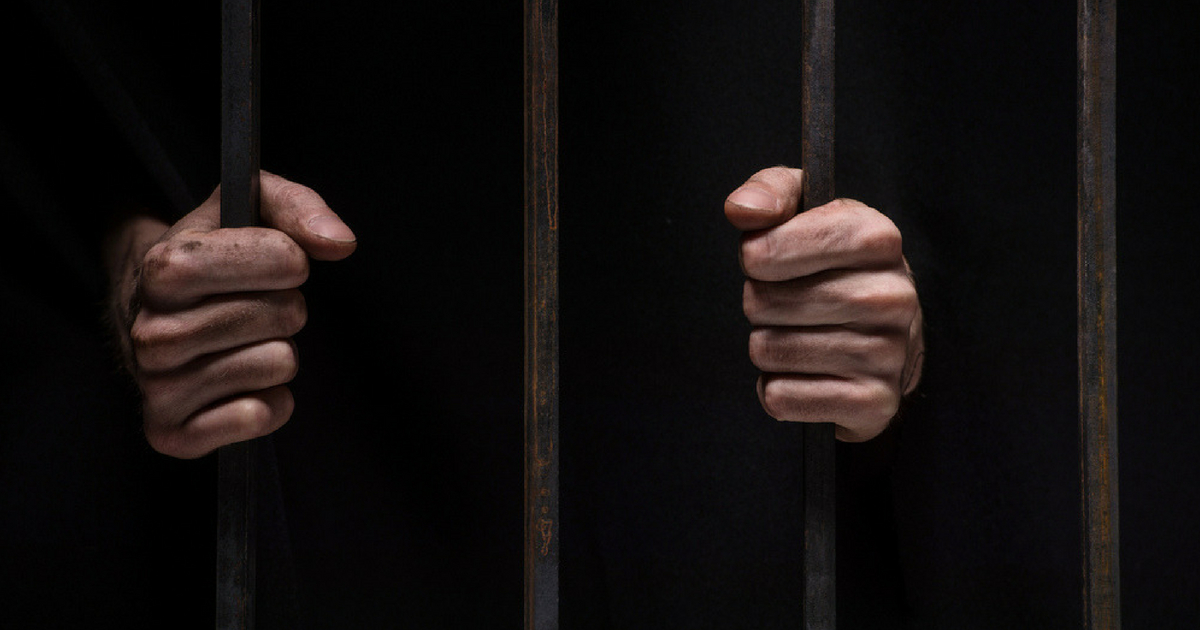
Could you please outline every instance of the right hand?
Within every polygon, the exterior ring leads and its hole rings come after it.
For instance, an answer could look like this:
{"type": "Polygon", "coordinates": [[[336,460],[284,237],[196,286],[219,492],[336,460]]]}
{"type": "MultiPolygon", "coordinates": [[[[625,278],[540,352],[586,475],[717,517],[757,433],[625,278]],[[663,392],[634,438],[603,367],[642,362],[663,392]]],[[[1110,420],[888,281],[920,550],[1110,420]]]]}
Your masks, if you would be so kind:
{"type": "Polygon", "coordinates": [[[914,389],[920,378],[924,353],[922,314],[916,288],[903,255],[900,230],[886,216],[858,201],[841,198],[801,213],[803,173],[798,169],[775,167],[759,171],[727,198],[724,211],[732,224],[744,232],[740,250],[741,265],[747,276],[743,294],[743,308],[753,328],[749,338],[750,359],[762,371],[757,390],[764,409],[774,418],[790,421],[835,423],[837,439],[861,443],[880,434],[896,414],[903,397],[914,389]]]}
{"type": "Polygon", "coordinates": [[[261,178],[261,227],[220,229],[219,188],[200,206],[173,226],[142,216],[124,223],[109,246],[108,261],[113,284],[112,303],[127,365],[142,392],[144,431],[149,444],[161,453],[180,458],[197,458],[225,445],[266,435],[281,427],[290,417],[295,403],[287,386],[298,370],[297,350],[291,338],[304,326],[307,316],[305,301],[298,288],[308,277],[310,259],[341,260],[356,250],[356,237],[313,190],[263,171],[261,178]]]}

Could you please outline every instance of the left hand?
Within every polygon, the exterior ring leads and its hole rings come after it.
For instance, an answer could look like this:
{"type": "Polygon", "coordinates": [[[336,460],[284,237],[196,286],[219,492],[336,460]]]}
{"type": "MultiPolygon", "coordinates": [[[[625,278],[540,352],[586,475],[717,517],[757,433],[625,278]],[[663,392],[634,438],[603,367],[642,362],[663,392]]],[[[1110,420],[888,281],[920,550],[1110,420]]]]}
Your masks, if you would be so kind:
{"type": "Polygon", "coordinates": [[[775,167],[758,172],[728,197],[723,208],[730,223],[745,232],[739,252],[746,279],[742,304],[753,329],[749,338],[750,360],[764,373],[758,380],[759,399],[768,414],[780,420],[835,423],[837,439],[853,442],[866,441],[881,433],[898,411],[902,397],[914,389],[920,377],[924,350],[922,315],[915,285],[901,250],[901,232],[887,217],[859,202],[842,198],[798,214],[803,173],[798,169],[775,167]]]}
{"type": "Polygon", "coordinates": [[[113,319],[128,368],[143,395],[143,430],[152,449],[177,458],[198,458],[222,446],[270,434],[290,419],[295,402],[288,385],[300,367],[294,337],[307,322],[307,304],[299,289],[309,276],[309,258],[328,261],[346,259],[357,247],[356,237],[314,190],[264,171],[261,177],[262,227],[220,228],[220,191],[171,227],[150,217],[136,216],[121,224],[111,236],[108,252],[113,319]]]}

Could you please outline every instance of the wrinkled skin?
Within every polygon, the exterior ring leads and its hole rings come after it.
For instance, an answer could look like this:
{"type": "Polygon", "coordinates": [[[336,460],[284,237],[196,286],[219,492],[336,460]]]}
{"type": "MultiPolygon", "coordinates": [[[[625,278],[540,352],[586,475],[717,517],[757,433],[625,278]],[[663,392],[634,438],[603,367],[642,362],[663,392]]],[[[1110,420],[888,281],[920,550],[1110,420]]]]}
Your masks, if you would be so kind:
{"type": "Polygon", "coordinates": [[[333,261],[348,257],[358,245],[352,232],[314,191],[264,171],[261,182],[261,227],[228,229],[219,228],[219,191],[173,226],[143,215],[126,220],[110,237],[106,245],[113,315],[126,363],[142,394],[144,431],[149,444],[159,452],[179,458],[198,458],[224,445],[265,435],[281,427],[291,416],[295,402],[287,385],[298,371],[298,354],[291,337],[304,327],[308,312],[299,288],[308,277],[310,259],[333,261]]]}
{"type": "MultiPolygon", "coordinates": [[[[307,278],[310,259],[333,261],[348,257],[358,245],[355,236],[314,191],[264,171],[262,181],[262,228],[219,229],[219,191],[173,226],[143,215],[130,219],[112,234],[106,249],[112,286],[112,308],[127,366],[142,392],[144,431],[153,449],[180,458],[198,458],[224,445],[269,434],[289,420],[295,404],[287,385],[300,366],[292,338],[305,324],[307,310],[299,288],[307,278]]],[[[750,358],[762,372],[757,391],[766,412],[781,420],[836,423],[838,439],[863,442],[879,434],[896,414],[902,398],[919,382],[924,349],[921,312],[916,290],[901,250],[901,235],[890,219],[857,201],[841,199],[799,214],[802,171],[778,167],[758,172],[726,199],[725,216],[744,233],[739,256],[747,277],[742,304],[753,329],[749,338],[750,358]]]]}
{"type": "Polygon", "coordinates": [[[916,288],[902,251],[901,233],[890,219],[860,202],[841,198],[799,214],[803,173],[797,169],[777,167],[759,171],[727,198],[724,208],[728,220],[744,233],[740,249],[741,266],[747,276],[743,294],[743,309],[753,328],[748,342],[752,363],[763,372],[756,388],[765,411],[779,420],[835,423],[838,440],[855,442],[868,440],[882,432],[898,411],[902,397],[913,390],[919,381],[924,351],[922,316],[916,288]]]}

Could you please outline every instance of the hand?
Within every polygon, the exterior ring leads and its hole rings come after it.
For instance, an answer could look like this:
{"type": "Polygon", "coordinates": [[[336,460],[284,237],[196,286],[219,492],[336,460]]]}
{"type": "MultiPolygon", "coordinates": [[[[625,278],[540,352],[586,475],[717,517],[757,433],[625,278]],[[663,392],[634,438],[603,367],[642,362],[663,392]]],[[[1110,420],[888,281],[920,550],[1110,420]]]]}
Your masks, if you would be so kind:
{"type": "Polygon", "coordinates": [[[913,391],[920,377],[924,348],[921,311],[914,283],[901,250],[901,233],[887,217],[855,200],[839,199],[797,215],[803,178],[801,170],[778,167],[758,172],[728,197],[723,208],[729,221],[744,233],[740,250],[741,264],[748,278],[744,286],[743,307],[753,327],[749,342],[751,360],[763,373],[758,382],[758,394],[765,411],[779,420],[835,423],[838,440],[863,442],[881,433],[898,410],[902,396],[913,391]]]}
{"type": "Polygon", "coordinates": [[[127,365],[142,392],[144,431],[149,444],[157,451],[179,458],[197,458],[225,445],[265,435],[281,427],[291,416],[294,400],[286,385],[298,371],[297,349],[291,339],[304,325],[308,313],[299,287],[309,275],[309,257],[319,260],[341,260],[356,250],[356,237],[313,190],[263,171],[261,178],[261,227],[219,229],[219,190],[172,227],[143,215],[125,222],[105,247],[111,280],[113,313],[127,365]]]}

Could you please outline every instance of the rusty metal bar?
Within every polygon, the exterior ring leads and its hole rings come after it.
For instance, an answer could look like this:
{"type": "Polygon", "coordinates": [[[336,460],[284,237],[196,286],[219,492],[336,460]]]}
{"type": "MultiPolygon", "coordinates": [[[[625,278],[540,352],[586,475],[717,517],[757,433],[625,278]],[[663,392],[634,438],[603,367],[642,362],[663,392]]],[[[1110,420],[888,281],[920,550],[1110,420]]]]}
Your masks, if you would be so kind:
{"type": "Polygon", "coordinates": [[[1079,365],[1084,592],[1084,628],[1091,630],[1115,630],[1120,627],[1117,429],[1117,383],[1115,197],[1115,62],[1116,0],[1078,0],[1078,22],[1077,188],[1078,200],[1078,339],[1079,365]]]}
{"type": "MultiPolygon", "coordinates": [[[[221,227],[245,227],[257,224],[259,204],[259,46],[259,0],[222,0],[222,84],[221,227]]],[[[251,630],[255,627],[256,495],[257,443],[249,441],[223,447],[218,453],[218,522],[216,568],[216,627],[220,630],[251,630]]]]}
{"type": "MultiPolygon", "coordinates": [[[[834,0],[803,0],[803,39],[801,165],[804,170],[803,189],[803,209],[808,210],[834,199],[835,163],[834,143],[835,133],[834,99],[835,39],[834,0]]],[[[806,630],[832,630],[836,625],[836,526],[834,424],[823,423],[804,425],[804,626],[806,630]]]]}
{"type": "Polygon", "coordinates": [[[558,630],[559,561],[558,388],[558,235],[558,167],[557,163],[558,83],[557,0],[526,0],[524,7],[525,87],[524,120],[525,150],[525,412],[525,586],[525,629],[530,630],[558,630]]]}

